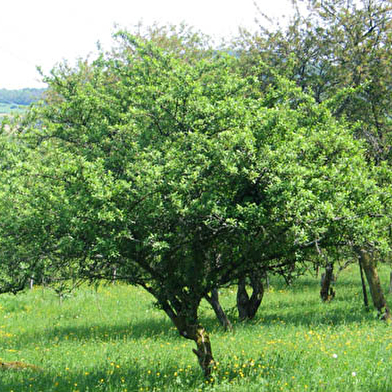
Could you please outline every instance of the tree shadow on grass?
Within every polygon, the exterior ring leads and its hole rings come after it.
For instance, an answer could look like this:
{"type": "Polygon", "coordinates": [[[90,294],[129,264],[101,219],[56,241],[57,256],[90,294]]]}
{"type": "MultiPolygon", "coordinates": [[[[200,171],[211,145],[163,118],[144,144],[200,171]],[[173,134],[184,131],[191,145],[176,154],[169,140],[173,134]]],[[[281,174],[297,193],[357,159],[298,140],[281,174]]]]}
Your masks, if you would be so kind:
{"type": "Polygon", "coordinates": [[[150,319],[152,320],[129,323],[125,320],[122,324],[116,323],[115,325],[105,324],[96,325],[90,324],[71,326],[64,325],[49,327],[43,331],[27,332],[19,334],[17,342],[12,342],[12,348],[16,349],[26,347],[26,345],[33,345],[44,341],[58,343],[65,341],[78,341],[82,342],[89,341],[106,342],[111,341],[150,338],[157,340],[161,339],[165,341],[169,338],[172,339],[179,336],[172,323],[168,320],[163,319],[159,320],[150,319]]]}
{"type": "MultiPolygon", "coordinates": [[[[338,292],[337,297],[330,303],[322,303],[319,297],[315,296],[312,289],[309,299],[303,298],[296,300],[291,296],[283,296],[279,299],[269,303],[267,295],[264,299],[255,319],[244,323],[239,323],[235,308],[226,309],[235,329],[263,325],[268,326],[280,324],[309,327],[317,325],[330,325],[335,326],[368,322],[374,319],[373,315],[365,310],[359,297],[354,298],[352,295],[338,292]]],[[[60,343],[67,340],[84,342],[89,341],[104,342],[151,338],[155,340],[182,339],[169,319],[162,312],[162,317],[152,317],[146,320],[130,320],[125,318],[120,324],[117,319],[112,325],[109,320],[95,324],[80,319],[71,325],[67,325],[67,319],[64,324],[48,326],[43,330],[18,334],[18,339],[8,343],[10,348],[17,349],[31,345],[49,342],[60,343]]],[[[224,333],[209,305],[205,304],[201,308],[200,321],[210,334],[220,334],[224,333]]],[[[317,283],[311,279],[307,280],[309,288],[313,288],[317,283]]],[[[6,340],[3,345],[4,349],[8,348],[6,340]]]]}
{"type": "MultiPolygon", "coordinates": [[[[292,303],[282,301],[277,308],[270,307],[267,301],[263,303],[254,320],[242,325],[260,325],[270,326],[280,324],[291,326],[313,327],[319,325],[337,326],[354,324],[367,323],[374,320],[374,313],[366,309],[363,305],[360,298],[355,298],[349,297],[347,298],[336,298],[329,303],[324,303],[316,299],[308,301],[304,300],[296,302],[294,307],[292,303]]],[[[236,323],[237,328],[242,324],[236,323]]]]}
{"type": "Polygon", "coordinates": [[[89,369],[89,364],[81,365],[80,370],[44,369],[40,372],[28,370],[24,371],[18,371],[0,372],[0,391],[16,391],[21,392],[42,391],[49,392],[54,391],[59,392],[82,391],[129,391],[150,390],[154,388],[158,390],[167,390],[168,386],[170,390],[186,390],[203,383],[202,373],[198,368],[196,363],[183,374],[178,372],[178,367],[173,363],[160,363],[150,366],[148,364],[133,362],[128,364],[119,363],[104,363],[93,369],[89,369]]]}
{"type": "Polygon", "coordinates": [[[258,318],[253,322],[259,325],[264,325],[269,326],[279,324],[289,325],[294,326],[313,327],[316,325],[324,325],[337,326],[353,324],[357,324],[373,320],[372,314],[363,309],[354,309],[350,311],[338,309],[334,308],[324,312],[308,310],[303,312],[293,311],[288,311],[283,314],[260,314],[258,318]]]}

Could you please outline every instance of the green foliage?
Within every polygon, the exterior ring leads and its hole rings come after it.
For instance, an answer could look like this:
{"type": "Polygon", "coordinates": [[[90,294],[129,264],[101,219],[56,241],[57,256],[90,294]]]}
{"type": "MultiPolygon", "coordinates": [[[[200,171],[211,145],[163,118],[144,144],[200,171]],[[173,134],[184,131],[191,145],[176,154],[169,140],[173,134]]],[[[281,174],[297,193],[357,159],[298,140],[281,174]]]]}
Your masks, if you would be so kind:
{"type": "Polygon", "coordinates": [[[391,190],[380,181],[385,175],[385,166],[374,167],[364,158],[364,148],[344,122],[339,123],[330,112],[328,103],[322,104],[279,74],[265,91],[260,91],[258,77],[241,75],[238,59],[224,53],[191,51],[188,57],[174,48],[161,47],[152,40],[119,31],[117,49],[90,62],[81,60],[74,68],[63,63],[45,79],[49,86],[44,102],[31,108],[25,117],[11,124],[11,130],[2,135],[3,150],[0,162],[4,169],[0,182],[0,258],[4,264],[0,274],[0,292],[21,290],[29,277],[60,283],[64,279],[96,281],[115,278],[142,287],[152,294],[183,336],[189,337],[189,328],[199,324],[198,312],[201,300],[213,289],[235,283],[238,278],[257,270],[267,270],[285,276],[292,274],[296,264],[322,252],[335,259],[341,256],[336,249],[369,246],[380,252],[389,251],[389,199],[391,190]]]}
{"type": "Polygon", "coordinates": [[[265,20],[260,21],[260,31],[255,34],[245,32],[237,42],[238,53],[242,56],[244,73],[255,73],[252,68],[260,59],[266,63],[270,71],[258,74],[262,90],[271,82],[276,74],[284,75],[295,81],[303,90],[310,91],[318,102],[333,100],[332,111],[336,117],[346,117],[352,124],[357,123],[356,133],[367,141],[369,154],[378,161],[391,158],[391,88],[391,76],[389,71],[391,59],[391,2],[382,0],[342,1],[329,0],[321,1],[310,0],[302,2],[308,6],[305,11],[299,1],[294,1],[296,13],[286,27],[281,26],[277,29],[270,29],[263,27],[265,20]]]}

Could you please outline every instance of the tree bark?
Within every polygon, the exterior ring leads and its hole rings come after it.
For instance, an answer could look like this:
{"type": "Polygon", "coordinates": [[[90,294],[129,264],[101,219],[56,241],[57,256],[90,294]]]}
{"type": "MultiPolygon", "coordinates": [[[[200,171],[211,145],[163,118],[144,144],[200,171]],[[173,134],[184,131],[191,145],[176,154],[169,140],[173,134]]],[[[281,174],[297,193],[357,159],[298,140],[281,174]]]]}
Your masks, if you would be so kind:
{"type": "Polygon", "coordinates": [[[383,292],[378,274],[374,259],[373,258],[368,251],[361,249],[358,251],[359,255],[360,262],[364,270],[368,283],[374,306],[378,311],[380,318],[386,321],[391,321],[391,314],[384,295],[383,292]]]}
{"type": "Polygon", "coordinates": [[[248,313],[248,309],[247,309],[249,301],[249,297],[247,292],[246,289],[246,281],[245,277],[241,277],[238,282],[237,293],[237,307],[239,315],[239,319],[242,321],[246,319],[247,319],[248,313]]]}
{"type": "Polygon", "coordinates": [[[359,262],[361,281],[363,294],[364,304],[366,309],[368,310],[369,306],[368,298],[367,293],[365,281],[364,279],[363,268],[361,264],[361,263],[360,259],[359,262]]]}
{"type": "Polygon", "coordinates": [[[323,275],[322,273],[321,282],[321,287],[320,294],[321,298],[324,302],[329,301],[331,301],[335,296],[335,292],[331,286],[332,283],[334,279],[333,272],[333,263],[328,263],[325,269],[325,273],[323,275]]]}
{"type": "Polygon", "coordinates": [[[392,270],[390,273],[389,291],[389,293],[392,293],[392,270]]]}
{"type": "Polygon", "coordinates": [[[205,377],[208,378],[211,374],[215,362],[213,358],[211,345],[209,336],[204,327],[198,323],[196,314],[194,311],[190,311],[185,315],[176,313],[167,302],[161,302],[162,308],[170,318],[176,327],[180,335],[187,339],[193,340],[196,344],[196,349],[192,350],[197,357],[199,364],[203,371],[205,377]]]}
{"type": "Polygon", "coordinates": [[[180,335],[187,339],[193,340],[196,344],[196,349],[192,349],[196,356],[206,378],[210,376],[215,362],[213,358],[211,345],[209,336],[205,329],[198,321],[198,309],[202,297],[194,296],[184,297],[180,299],[178,296],[166,292],[164,295],[159,293],[149,286],[143,284],[143,287],[155,297],[162,309],[169,317],[177,329],[180,335]]]}
{"type": "Polygon", "coordinates": [[[239,315],[239,319],[243,321],[247,319],[253,319],[255,316],[263,298],[264,292],[264,287],[260,275],[256,273],[250,276],[250,285],[253,291],[250,298],[248,294],[246,288],[246,281],[245,277],[240,278],[238,283],[237,296],[237,307],[239,315]]]}
{"type": "Polygon", "coordinates": [[[252,288],[252,294],[249,301],[248,312],[248,318],[252,320],[255,316],[259,308],[263,298],[264,294],[264,288],[263,283],[259,275],[255,274],[250,276],[250,284],[252,288]]]}
{"type": "Polygon", "coordinates": [[[212,307],[220,323],[224,328],[226,330],[232,331],[233,328],[231,323],[223,309],[219,301],[219,294],[217,289],[213,289],[210,296],[208,295],[205,297],[212,307]]]}
{"type": "Polygon", "coordinates": [[[190,338],[196,342],[197,349],[192,349],[198,359],[199,364],[203,371],[206,378],[210,376],[213,368],[214,362],[209,336],[205,329],[199,325],[194,326],[190,326],[188,329],[190,338]]]}
{"type": "Polygon", "coordinates": [[[181,336],[194,341],[196,344],[196,349],[191,349],[197,357],[199,364],[203,371],[205,377],[208,378],[211,374],[214,362],[210,340],[209,336],[204,327],[199,324],[190,324],[186,321],[184,317],[180,316],[176,320],[175,324],[181,336]]]}

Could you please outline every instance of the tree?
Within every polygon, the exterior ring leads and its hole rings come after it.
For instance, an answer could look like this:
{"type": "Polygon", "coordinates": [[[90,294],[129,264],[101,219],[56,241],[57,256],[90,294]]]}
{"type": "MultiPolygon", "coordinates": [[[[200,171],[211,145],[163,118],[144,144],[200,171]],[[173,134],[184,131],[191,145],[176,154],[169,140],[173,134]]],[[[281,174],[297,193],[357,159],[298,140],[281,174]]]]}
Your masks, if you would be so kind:
{"type": "Polygon", "coordinates": [[[73,68],[66,65],[54,69],[46,81],[50,85],[45,103],[30,110],[23,122],[12,128],[15,142],[9,145],[19,150],[1,157],[7,170],[0,180],[0,257],[4,262],[0,291],[8,291],[16,283],[11,270],[20,270],[22,281],[36,271],[62,279],[71,278],[92,281],[112,278],[115,269],[117,279],[142,287],[153,295],[159,307],[166,313],[182,336],[195,342],[195,353],[206,377],[210,375],[214,361],[209,336],[198,316],[200,302],[216,290],[258,270],[290,275],[294,267],[318,246],[333,259],[336,246],[364,246],[370,241],[381,252],[385,246],[385,219],[379,219],[386,191],[377,184],[373,170],[364,159],[361,143],[353,139],[351,131],[336,121],[327,108],[283,78],[262,95],[258,89],[258,79],[240,76],[236,58],[220,53],[193,61],[163,50],[150,41],[120,31],[119,46],[115,52],[100,56],[91,63],[81,61],[73,68]]]}
{"type": "MultiPolygon", "coordinates": [[[[286,28],[270,29],[260,26],[260,31],[253,35],[244,31],[238,42],[237,48],[242,60],[244,74],[254,74],[254,66],[260,59],[268,65],[258,76],[261,90],[274,81],[277,75],[284,75],[295,81],[300,88],[312,94],[317,102],[327,102],[334,116],[345,121],[354,131],[356,137],[360,137],[366,141],[368,159],[380,165],[382,161],[391,161],[391,112],[391,76],[388,71],[391,58],[391,32],[392,10],[390,1],[367,0],[359,1],[318,1],[310,0],[305,2],[293,1],[295,14],[286,28]],[[307,5],[307,11],[300,7],[301,3],[307,5]]],[[[367,281],[371,287],[377,280],[375,276],[367,281]]],[[[380,286],[371,288],[372,293],[382,291],[380,286]]],[[[375,269],[371,269],[368,273],[369,278],[375,269]]],[[[384,178],[381,185],[386,186],[384,178]]],[[[383,211],[384,217],[389,212],[383,211]]],[[[373,298],[375,305],[378,298],[373,298]]],[[[263,15],[264,20],[269,19],[263,15]]],[[[378,253],[370,250],[372,254],[378,253]]]]}
{"type": "Polygon", "coordinates": [[[308,0],[304,1],[294,0],[294,15],[285,28],[280,25],[278,29],[268,29],[265,22],[270,19],[259,10],[259,14],[261,18],[259,31],[253,35],[245,30],[237,41],[237,50],[242,56],[245,70],[251,71],[251,65],[261,60],[268,64],[268,69],[260,77],[262,89],[274,78],[274,74],[284,74],[294,81],[304,90],[311,91],[317,102],[322,102],[332,99],[334,104],[332,110],[335,116],[340,117],[344,116],[357,125],[355,133],[367,141],[369,154],[378,161],[390,158],[391,132],[390,114],[391,90],[391,76],[388,71],[391,60],[392,30],[392,11],[391,2],[387,0],[364,0],[358,1],[348,0],[308,0]],[[307,4],[306,11],[300,4],[307,4]],[[268,70],[273,70],[272,75],[268,70]]]}

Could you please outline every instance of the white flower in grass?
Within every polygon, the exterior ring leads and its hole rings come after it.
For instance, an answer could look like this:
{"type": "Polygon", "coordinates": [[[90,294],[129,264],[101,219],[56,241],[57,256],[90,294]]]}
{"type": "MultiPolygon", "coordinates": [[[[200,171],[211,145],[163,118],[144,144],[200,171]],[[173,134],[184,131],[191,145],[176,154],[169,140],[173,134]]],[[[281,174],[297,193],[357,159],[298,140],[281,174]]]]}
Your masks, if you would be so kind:
{"type": "Polygon", "coordinates": [[[334,358],[338,358],[338,356],[335,352],[334,354],[332,354],[333,359],[334,358]]]}
{"type": "Polygon", "coordinates": [[[354,377],[358,374],[355,372],[356,371],[352,372],[352,376],[354,377]]]}

